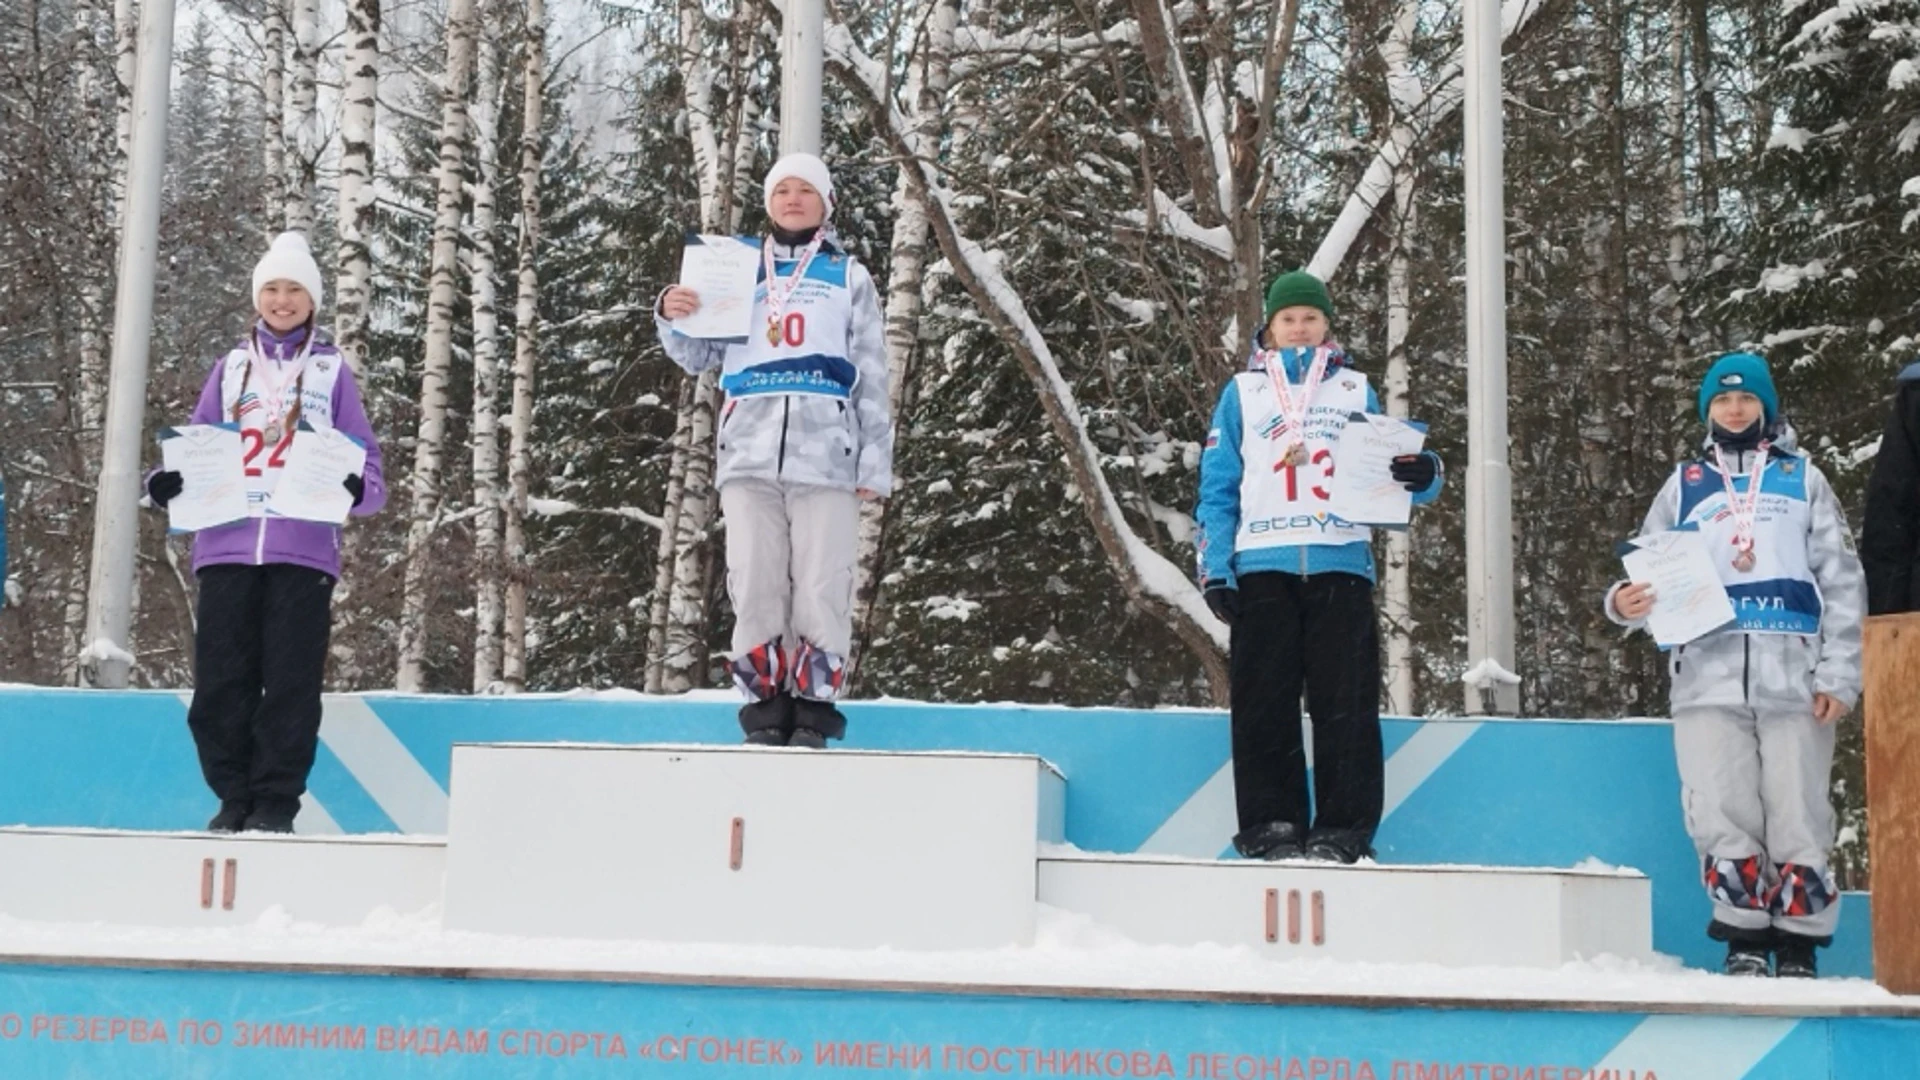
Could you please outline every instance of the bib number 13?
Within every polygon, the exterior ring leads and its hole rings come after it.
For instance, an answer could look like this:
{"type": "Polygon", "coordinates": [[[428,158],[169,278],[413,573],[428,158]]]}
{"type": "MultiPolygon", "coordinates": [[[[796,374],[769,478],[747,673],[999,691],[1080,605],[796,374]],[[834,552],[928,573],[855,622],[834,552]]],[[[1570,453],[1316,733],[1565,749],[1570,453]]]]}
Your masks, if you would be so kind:
{"type": "MultiPolygon", "coordinates": [[[[1321,482],[1313,483],[1309,489],[1314,498],[1322,502],[1330,500],[1330,493],[1323,484],[1330,484],[1334,470],[1331,450],[1325,447],[1315,448],[1309,463],[1321,470],[1321,482]]],[[[1298,469],[1284,460],[1274,466],[1274,471],[1283,474],[1286,485],[1286,498],[1289,503],[1300,500],[1298,469]]]]}

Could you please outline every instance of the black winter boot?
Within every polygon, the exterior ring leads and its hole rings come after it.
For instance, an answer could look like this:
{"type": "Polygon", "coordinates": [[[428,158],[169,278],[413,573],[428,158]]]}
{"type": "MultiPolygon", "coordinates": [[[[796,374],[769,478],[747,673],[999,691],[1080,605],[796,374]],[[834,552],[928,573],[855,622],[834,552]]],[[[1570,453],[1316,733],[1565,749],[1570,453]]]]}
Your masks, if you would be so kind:
{"type": "Polygon", "coordinates": [[[245,799],[227,799],[222,801],[220,808],[205,828],[210,832],[225,833],[238,832],[243,828],[252,808],[252,801],[245,799]]]}
{"type": "Polygon", "coordinates": [[[1728,949],[1722,970],[1728,975],[1750,977],[1766,977],[1770,975],[1769,955],[1775,944],[1775,933],[1770,927],[1752,928],[1733,926],[1714,919],[1709,922],[1707,932],[1711,939],[1727,943],[1728,949]]]}
{"type": "Polygon", "coordinates": [[[794,725],[789,745],[814,749],[825,749],[828,740],[843,738],[847,722],[845,716],[830,702],[795,696],[793,713],[794,725]]]}
{"type": "Polygon", "coordinates": [[[1726,975],[1744,977],[1765,977],[1769,975],[1769,950],[1763,943],[1747,940],[1729,941],[1723,969],[1726,975]]]}
{"type": "Polygon", "coordinates": [[[787,746],[793,729],[793,699],[788,692],[782,691],[771,697],[744,705],[739,711],[739,722],[745,734],[745,742],[750,745],[787,746]]]}
{"type": "Polygon", "coordinates": [[[1350,865],[1373,854],[1368,838],[1359,830],[1314,830],[1309,836],[1304,849],[1304,856],[1312,861],[1350,865]]]}
{"type": "Polygon", "coordinates": [[[1818,978],[1815,948],[1822,940],[1788,932],[1780,931],[1777,936],[1773,951],[1775,976],[1781,978],[1818,978]]]}
{"type": "Polygon", "coordinates": [[[274,798],[257,800],[243,825],[244,831],[286,834],[294,832],[293,823],[299,808],[298,800],[274,798]]]}
{"type": "Polygon", "coordinates": [[[1302,853],[1302,830],[1291,822],[1275,821],[1266,824],[1243,830],[1233,838],[1232,843],[1236,851],[1244,858],[1271,861],[1298,858],[1302,853]]]}

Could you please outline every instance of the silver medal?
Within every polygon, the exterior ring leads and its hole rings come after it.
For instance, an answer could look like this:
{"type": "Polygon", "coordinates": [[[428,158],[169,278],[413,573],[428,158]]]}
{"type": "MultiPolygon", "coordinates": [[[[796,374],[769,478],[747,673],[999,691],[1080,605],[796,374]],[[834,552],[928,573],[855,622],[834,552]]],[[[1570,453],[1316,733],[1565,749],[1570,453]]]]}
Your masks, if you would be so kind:
{"type": "Polygon", "coordinates": [[[277,420],[267,425],[264,432],[266,443],[271,446],[278,446],[284,433],[281,425],[277,420]]]}

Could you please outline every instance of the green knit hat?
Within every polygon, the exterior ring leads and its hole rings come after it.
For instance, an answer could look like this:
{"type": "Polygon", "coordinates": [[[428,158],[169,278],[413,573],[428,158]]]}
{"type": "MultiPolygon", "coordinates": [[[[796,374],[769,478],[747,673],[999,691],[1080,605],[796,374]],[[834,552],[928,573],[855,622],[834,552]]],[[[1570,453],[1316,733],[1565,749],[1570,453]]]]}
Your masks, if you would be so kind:
{"type": "Polygon", "coordinates": [[[1319,278],[1304,270],[1298,270],[1275,277],[1266,292],[1265,317],[1270,322],[1276,311],[1293,306],[1310,306],[1320,310],[1331,320],[1334,316],[1334,309],[1325,284],[1319,278]]]}

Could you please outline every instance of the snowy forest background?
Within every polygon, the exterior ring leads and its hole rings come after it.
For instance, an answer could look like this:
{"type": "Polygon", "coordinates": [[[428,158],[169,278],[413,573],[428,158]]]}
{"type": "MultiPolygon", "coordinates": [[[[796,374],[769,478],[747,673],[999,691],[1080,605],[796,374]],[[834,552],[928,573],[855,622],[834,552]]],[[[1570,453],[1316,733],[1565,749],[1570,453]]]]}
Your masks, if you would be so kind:
{"type": "MultiPolygon", "coordinates": [[[[1189,529],[1200,443],[1218,387],[1239,365],[1266,278],[1304,264],[1332,280],[1338,337],[1457,469],[1466,463],[1458,5],[1406,0],[837,0],[829,5],[826,156],[836,173],[839,231],[884,287],[899,425],[898,491],[863,528],[855,695],[1144,706],[1219,703],[1226,637],[1192,589],[1189,529]]],[[[148,426],[185,417],[210,365],[247,327],[249,271],[276,230],[307,228],[330,281],[324,316],[361,372],[394,492],[387,513],[349,529],[347,573],[337,593],[330,688],[472,691],[624,686],[666,691],[721,685],[727,609],[708,466],[714,387],[682,376],[658,348],[648,308],[676,271],[682,232],[761,229],[759,180],[777,148],[779,0],[630,0],[544,9],[541,0],[193,0],[179,16],[148,426]]],[[[1897,368],[1914,357],[1920,262],[1906,232],[1920,210],[1920,2],[1913,0],[1506,0],[1506,208],[1519,661],[1525,715],[1602,717],[1664,712],[1665,674],[1652,646],[1607,624],[1598,600],[1660,479],[1699,436],[1693,392],[1712,354],[1747,346],[1771,357],[1788,412],[1854,517],[1897,368]]],[[[0,680],[70,685],[81,653],[137,6],[130,0],[0,0],[0,459],[12,496],[0,680]]],[[[1455,712],[1466,667],[1459,473],[1407,537],[1381,543],[1389,710],[1455,712]]],[[[185,545],[148,514],[140,553],[135,682],[188,686],[194,599],[185,545]]],[[[1858,717],[1851,719],[1836,794],[1859,824],[1858,717]]]]}

